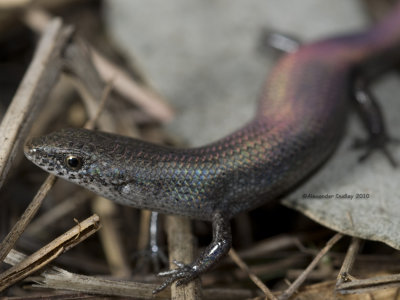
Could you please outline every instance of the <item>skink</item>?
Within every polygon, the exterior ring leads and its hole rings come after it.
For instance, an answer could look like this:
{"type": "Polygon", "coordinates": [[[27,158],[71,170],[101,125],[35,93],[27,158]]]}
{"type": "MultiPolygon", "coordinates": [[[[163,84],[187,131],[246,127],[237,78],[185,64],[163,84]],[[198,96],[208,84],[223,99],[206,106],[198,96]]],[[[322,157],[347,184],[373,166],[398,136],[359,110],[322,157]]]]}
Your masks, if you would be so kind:
{"type": "Polygon", "coordinates": [[[177,280],[177,284],[184,284],[208,270],[227,253],[231,245],[230,219],[239,213],[252,209],[266,202],[275,200],[301,182],[329,157],[335,149],[344,132],[346,116],[349,109],[349,98],[357,99],[370,139],[360,144],[371,149],[382,149],[394,164],[394,160],[386,150],[386,146],[389,141],[379,109],[371,95],[365,89],[365,84],[370,78],[387,70],[400,61],[400,5],[391,15],[369,30],[361,33],[333,38],[302,46],[295,52],[282,58],[271,72],[263,91],[257,112],[253,120],[228,136],[203,147],[183,149],[170,148],[118,135],[81,129],[66,129],[28,141],[24,149],[26,157],[44,170],[84,187],[121,204],[171,214],[209,221],[213,222],[213,240],[207,249],[190,265],[177,264],[177,268],[160,274],[167,279],[155,293],[177,280]],[[351,97],[352,90],[357,92],[351,97]],[[359,77],[365,73],[368,77],[359,77]]]}

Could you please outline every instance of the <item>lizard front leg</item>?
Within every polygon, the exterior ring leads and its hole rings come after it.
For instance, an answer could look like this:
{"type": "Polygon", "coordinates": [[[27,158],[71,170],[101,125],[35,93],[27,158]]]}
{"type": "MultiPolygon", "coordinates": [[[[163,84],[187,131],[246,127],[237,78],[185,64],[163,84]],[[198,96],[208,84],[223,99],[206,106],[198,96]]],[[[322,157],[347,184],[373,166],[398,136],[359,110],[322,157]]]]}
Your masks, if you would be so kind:
{"type": "Polygon", "coordinates": [[[211,268],[225,255],[226,255],[231,247],[232,239],[229,219],[225,217],[220,211],[214,213],[212,222],[213,230],[213,238],[211,243],[199,257],[191,264],[186,265],[180,262],[174,261],[178,268],[159,273],[158,276],[162,277],[166,277],[166,279],[158,288],[153,291],[154,294],[159,292],[177,280],[177,286],[188,283],[211,268]]]}

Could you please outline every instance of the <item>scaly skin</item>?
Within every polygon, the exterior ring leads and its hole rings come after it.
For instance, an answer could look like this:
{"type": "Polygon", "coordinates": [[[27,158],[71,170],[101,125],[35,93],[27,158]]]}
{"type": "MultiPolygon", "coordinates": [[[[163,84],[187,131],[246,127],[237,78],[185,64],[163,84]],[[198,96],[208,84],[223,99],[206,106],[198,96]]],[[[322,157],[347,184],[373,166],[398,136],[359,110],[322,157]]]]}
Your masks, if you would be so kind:
{"type": "Polygon", "coordinates": [[[297,184],[326,160],[336,147],[342,136],[349,103],[349,92],[352,87],[355,71],[361,66],[384,56],[394,57],[400,44],[400,7],[391,16],[367,32],[327,40],[304,46],[294,53],[283,57],[277,64],[267,81],[256,116],[245,126],[219,141],[199,148],[179,149],[164,147],[117,135],[80,129],[67,129],[34,139],[26,144],[25,153],[28,159],[49,172],[80,185],[119,203],[169,214],[176,214],[214,222],[214,239],[208,249],[193,263],[187,266],[178,264],[179,268],[162,274],[167,280],[156,292],[176,280],[180,283],[186,283],[208,269],[229,250],[231,237],[229,219],[238,214],[275,199],[297,184]],[[67,159],[71,155],[77,159],[75,167],[68,166],[67,159]]]}

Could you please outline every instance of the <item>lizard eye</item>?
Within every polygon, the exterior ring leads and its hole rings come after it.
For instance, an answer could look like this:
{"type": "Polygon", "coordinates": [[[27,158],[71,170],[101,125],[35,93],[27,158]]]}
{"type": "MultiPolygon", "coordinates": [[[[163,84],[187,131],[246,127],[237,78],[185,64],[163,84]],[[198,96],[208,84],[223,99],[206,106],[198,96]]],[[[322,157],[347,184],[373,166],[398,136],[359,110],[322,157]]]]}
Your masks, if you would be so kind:
{"type": "Polygon", "coordinates": [[[82,166],[82,159],[79,157],[75,155],[67,155],[65,159],[65,163],[68,168],[72,170],[79,170],[82,166]]]}

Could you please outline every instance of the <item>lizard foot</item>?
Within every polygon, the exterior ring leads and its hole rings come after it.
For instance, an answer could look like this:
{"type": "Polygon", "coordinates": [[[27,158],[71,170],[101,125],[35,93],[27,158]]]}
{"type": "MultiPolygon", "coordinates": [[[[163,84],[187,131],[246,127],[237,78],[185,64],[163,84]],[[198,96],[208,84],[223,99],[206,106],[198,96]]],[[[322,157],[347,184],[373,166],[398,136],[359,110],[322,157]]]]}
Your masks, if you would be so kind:
{"type": "Polygon", "coordinates": [[[159,273],[158,276],[167,278],[158,288],[156,288],[153,292],[153,295],[161,291],[174,282],[177,281],[176,285],[178,286],[186,284],[211,268],[223,257],[227,254],[231,246],[231,230],[229,220],[222,212],[218,211],[213,213],[212,225],[213,223],[213,239],[211,243],[199,257],[192,263],[187,265],[183,263],[174,260],[173,262],[178,268],[159,273]]]}
{"type": "Polygon", "coordinates": [[[167,278],[158,288],[153,291],[153,295],[161,291],[167,287],[174,282],[177,281],[176,285],[178,286],[186,284],[193,280],[194,278],[198,277],[200,273],[195,266],[185,264],[181,262],[174,260],[173,263],[179,268],[158,273],[158,277],[165,277],[167,278]]]}
{"type": "Polygon", "coordinates": [[[377,135],[374,135],[366,139],[356,138],[353,144],[352,148],[359,149],[366,148],[366,152],[358,158],[361,163],[366,160],[374,151],[382,151],[385,156],[386,156],[390,163],[393,167],[397,167],[398,163],[389,150],[387,146],[391,143],[400,144],[400,139],[392,138],[385,134],[381,134],[377,135]]]}

